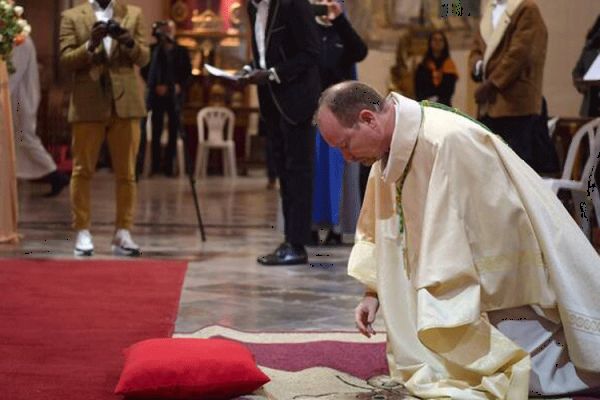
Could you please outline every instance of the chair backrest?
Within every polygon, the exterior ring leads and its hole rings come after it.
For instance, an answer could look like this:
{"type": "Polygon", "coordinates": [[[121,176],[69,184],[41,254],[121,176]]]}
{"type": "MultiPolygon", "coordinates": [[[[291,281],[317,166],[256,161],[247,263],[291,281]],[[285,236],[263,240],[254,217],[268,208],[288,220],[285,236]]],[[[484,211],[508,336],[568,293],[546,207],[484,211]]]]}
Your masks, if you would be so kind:
{"type": "Polygon", "coordinates": [[[553,138],[553,135],[557,126],[558,120],[559,122],[559,117],[553,117],[547,121],[548,130],[548,134],[550,138],[553,138]]]}
{"type": "Polygon", "coordinates": [[[579,182],[588,179],[597,157],[600,150],[600,118],[596,118],[580,128],[573,137],[570,143],[561,179],[572,180],[573,167],[581,144],[583,140],[587,141],[589,151],[589,155],[585,161],[579,182]]]}
{"type": "Polygon", "coordinates": [[[233,141],[233,134],[235,119],[234,113],[230,110],[224,107],[205,107],[198,112],[197,116],[198,142],[205,142],[219,143],[233,141]],[[206,126],[208,132],[204,131],[206,126]]]}
{"type": "MultiPolygon", "coordinates": [[[[149,110],[147,114],[146,121],[146,137],[148,141],[151,141],[153,136],[152,133],[152,128],[153,130],[152,123],[152,110],[149,110]]],[[[168,115],[164,115],[163,118],[163,132],[167,130],[168,126],[168,115]]]]}

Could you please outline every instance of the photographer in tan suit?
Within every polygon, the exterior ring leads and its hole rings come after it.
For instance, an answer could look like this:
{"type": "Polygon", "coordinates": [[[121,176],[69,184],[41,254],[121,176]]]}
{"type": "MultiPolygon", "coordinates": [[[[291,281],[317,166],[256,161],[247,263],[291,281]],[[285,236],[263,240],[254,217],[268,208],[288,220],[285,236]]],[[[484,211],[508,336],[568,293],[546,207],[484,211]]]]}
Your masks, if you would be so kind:
{"type": "Polygon", "coordinates": [[[500,135],[518,155],[530,165],[534,164],[534,131],[539,123],[542,106],[542,84],[547,45],[547,30],[538,6],[533,0],[490,0],[483,14],[479,32],[476,36],[470,58],[470,66],[474,80],[482,82],[474,94],[479,107],[479,119],[495,133],[500,135]]]}
{"type": "Polygon", "coordinates": [[[140,139],[139,120],[146,112],[133,65],[144,66],[149,60],[149,49],[145,43],[141,9],[115,0],[90,0],[81,5],[65,11],[62,15],[60,30],[60,59],[62,67],[72,73],[73,85],[68,117],[72,125],[73,174],[71,181],[71,196],[74,228],[77,232],[75,256],[92,256],[94,248],[90,231],[90,185],[102,143],[107,140],[116,180],[116,201],[117,205],[116,230],[112,245],[113,254],[138,257],[141,249],[133,242],[129,231],[133,222],[136,199],[135,162],[140,139]]]}

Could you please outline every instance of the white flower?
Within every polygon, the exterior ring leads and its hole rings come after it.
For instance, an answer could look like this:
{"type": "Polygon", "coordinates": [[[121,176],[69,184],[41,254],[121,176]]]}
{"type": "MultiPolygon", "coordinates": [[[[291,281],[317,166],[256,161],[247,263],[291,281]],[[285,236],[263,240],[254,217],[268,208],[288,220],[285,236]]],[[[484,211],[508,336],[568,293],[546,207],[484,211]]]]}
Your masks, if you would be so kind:
{"type": "Polygon", "coordinates": [[[22,28],[23,28],[28,25],[27,21],[23,19],[19,19],[17,22],[18,25],[22,28]]]}
{"type": "Polygon", "coordinates": [[[32,29],[31,27],[32,26],[28,24],[23,27],[23,32],[24,34],[28,35],[30,34],[32,29]]]}
{"type": "Polygon", "coordinates": [[[3,6],[3,7],[6,11],[10,11],[12,9],[12,5],[8,3],[4,3],[3,6]]]}
{"type": "Polygon", "coordinates": [[[15,14],[19,17],[24,13],[24,8],[21,6],[15,6],[14,9],[15,14]]]}
{"type": "Polygon", "coordinates": [[[4,35],[0,34],[0,44],[3,40],[3,36],[4,35]]]}

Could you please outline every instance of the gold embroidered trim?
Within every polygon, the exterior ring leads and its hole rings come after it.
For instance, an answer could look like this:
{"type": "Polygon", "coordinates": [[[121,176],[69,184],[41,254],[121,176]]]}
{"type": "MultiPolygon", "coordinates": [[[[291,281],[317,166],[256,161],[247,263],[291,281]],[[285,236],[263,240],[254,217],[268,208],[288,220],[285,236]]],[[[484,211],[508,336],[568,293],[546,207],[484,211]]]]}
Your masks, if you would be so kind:
{"type": "Polygon", "coordinates": [[[588,333],[600,336],[600,319],[593,318],[567,309],[568,313],[568,322],[574,329],[582,331],[588,333]]]}
{"type": "Polygon", "coordinates": [[[475,266],[479,272],[494,272],[514,269],[516,267],[521,265],[535,267],[544,268],[543,256],[540,251],[522,251],[513,253],[505,254],[494,256],[485,257],[475,261],[475,266]]]}

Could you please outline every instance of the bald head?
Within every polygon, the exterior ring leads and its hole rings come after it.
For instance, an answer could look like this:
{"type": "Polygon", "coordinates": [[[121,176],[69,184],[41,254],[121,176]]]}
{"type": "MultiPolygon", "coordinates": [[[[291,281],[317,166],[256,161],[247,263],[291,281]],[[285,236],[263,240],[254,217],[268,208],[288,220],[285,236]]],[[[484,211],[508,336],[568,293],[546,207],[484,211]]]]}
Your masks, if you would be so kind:
{"type": "Polygon", "coordinates": [[[319,107],[314,119],[317,123],[323,139],[331,146],[339,149],[347,161],[357,161],[370,165],[376,160],[381,158],[388,151],[395,125],[395,109],[390,101],[384,100],[380,94],[368,85],[355,81],[346,81],[331,87],[324,91],[319,101],[319,107]]]}
{"type": "Polygon", "coordinates": [[[320,98],[315,120],[318,120],[318,116],[322,109],[326,107],[344,127],[352,127],[358,122],[360,111],[367,110],[377,113],[382,111],[384,104],[384,99],[375,89],[363,83],[356,81],[345,81],[330,87],[323,92],[320,98]]]}

